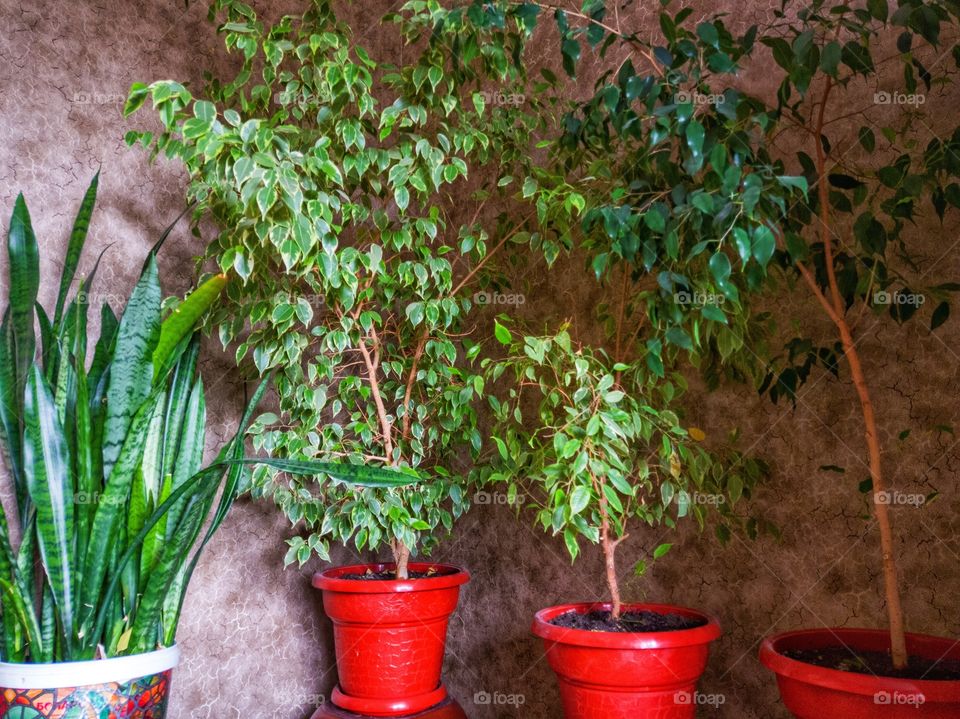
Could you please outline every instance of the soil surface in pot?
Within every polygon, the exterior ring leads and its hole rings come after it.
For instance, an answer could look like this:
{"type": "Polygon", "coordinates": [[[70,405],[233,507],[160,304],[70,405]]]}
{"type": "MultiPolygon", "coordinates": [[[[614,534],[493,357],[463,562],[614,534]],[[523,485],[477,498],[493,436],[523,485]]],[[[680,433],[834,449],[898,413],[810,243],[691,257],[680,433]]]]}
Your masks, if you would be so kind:
{"type": "Polygon", "coordinates": [[[848,672],[885,677],[918,680],[960,681],[960,661],[947,659],[933,660],[917,656],[910,656],[908,666],[902,670],[894,670],[891,655],[886,652],[858,651],[854,654],[848,647],[828,647],[820,649],[794,650],[783,650],[784,656],[799,661],[821,667],[848,672]]]}
{"type": "MultiPolygon", "coordinates": [[[[362,573],[350,573],[341,575],[337,577],[338,579],[357,580],[379,580],[383,581],[388,580],[392,581],[397,579],[395,571],[391,570],[376,572],[369,571],[362,573]]],[[[409,571],[409,579],[421,579],[454,574],[454,571],[442,571],[431,570],[427,571],[409,571]]]]}
{"type": "Polygon", "coordinates": [[[611,619],[611,613],[607,610],[595,610],[583,613],[572,610],[550,619],[550,624],[560,627],[592,631],[620,633],[633,632],[656,632],[686,630],[702,626],[708,623],[705,619],[688,617],[673,613],[663,614],[647,610],[624,611],[618,621],[611,619]]]}

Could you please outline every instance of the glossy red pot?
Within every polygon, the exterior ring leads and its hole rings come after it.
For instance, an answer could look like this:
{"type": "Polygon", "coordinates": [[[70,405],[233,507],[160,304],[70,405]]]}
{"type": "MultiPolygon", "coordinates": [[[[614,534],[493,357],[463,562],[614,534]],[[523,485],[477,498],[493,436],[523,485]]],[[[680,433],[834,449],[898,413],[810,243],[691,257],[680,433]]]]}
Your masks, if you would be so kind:
{"type": "Polygon", "coordinates": [[[623,605],[624,610],[640,610],[677,614],[706,621],[706,625],[686,630],[638,633],[598,632],[560,627],[550,624],[550,620],[571,610],[583,613],[596,609],[610,609],[610,604],[568,604],[541,610],[534,618],[533,633],[544,639],[548,662],[558,676],[565,719],[689,719],[694,717],[697,705],[705,703],[712,697],[697,694],[696,685],[706,666],[709,644],[721,635],[719,623],[713,618],[694,610],[670,605],[646,604],[623,605]]]}
{"type": "Polygon", "coordinates": [[[470,580],[467,572],[454,566],[428,563],[410,563],[409,572],[434,572],[434,576],[405,580],[370,580],[344,579],[344,575],[391,571],[395,566],[380,564],[347,566],[329,569],[314,576],[313,585],[323,591],[324,610],[333,622],[339,684],[331,696],[334,704],[349,711],[371,716],[399,716],[419,712],[438,704],[446,698],[446,691],[440,681],[448,621],[458,602],[460,586],[470,580]]]}
{"type": "MultiPolygon", "coordinates": [[[[765,638],[760,649],[760,661],[776,674],[781,697],[788,710],[799,719],[957,719],[960,715],[960,681],[907,680],[841,671],[817,666],[785,657],[783,651],[844,646],[863,651],[890,651],[890,639],[887,631],[866,629],[825,628],[821,629],[792,631],[765,638]]],[[[931,659],[960,659],[960,643],[953,640],[917,634],[907,634],[908,653],[931,659]]]]}

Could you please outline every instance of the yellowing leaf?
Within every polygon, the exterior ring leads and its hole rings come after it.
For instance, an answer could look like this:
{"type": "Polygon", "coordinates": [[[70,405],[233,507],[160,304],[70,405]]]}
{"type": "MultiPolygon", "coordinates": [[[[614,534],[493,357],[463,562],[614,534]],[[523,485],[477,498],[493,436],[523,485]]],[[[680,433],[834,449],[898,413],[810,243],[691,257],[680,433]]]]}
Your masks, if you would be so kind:
{"type": "Polygon", "coordinates": [[[705,432],[701,429],[696,427],[689,427],[688,430],[690,437],[696,441],[701,441],[705,440],[706,436],[705,432]]]}

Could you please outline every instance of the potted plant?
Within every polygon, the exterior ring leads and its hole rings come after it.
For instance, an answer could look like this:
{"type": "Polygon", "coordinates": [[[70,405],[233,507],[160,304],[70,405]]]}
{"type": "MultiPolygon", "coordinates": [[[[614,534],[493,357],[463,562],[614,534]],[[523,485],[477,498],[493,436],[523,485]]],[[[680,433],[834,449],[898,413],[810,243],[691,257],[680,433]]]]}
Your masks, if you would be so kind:
{"type": "Polygon", "coordinates": [[[169,230],[153,250],[119,320],[106,300],[100,305],[100,334],[90,353],[86,310],[102,294],[93,283],[99,262],[70,297],[94,206],[99,178],[95,176],[85,195],[67,245],[54,311],[48,314],[37,301],[40,284],[38,247],[24,198],[18,196],[8,227],[8,297],[0,329],[0,439],[11,483],[3,490],[15,506],[0,509],[0,715],[6,719],[29,717],[65,719],[95,715],[131,719],[159,719],[165,715],[171,672],[179,658],[176,630],[187,586],[202,551],[238,496],[249,485],[247,465],[261,460],[289,472],[328,472],[338,480],[397,485],[412,481],[408,475],[374,469],[243,457],[243,434],[268,383],[258,387],[234,437],[213,462],[202,468],[205,434],[204,386],[197,374],[198,339],[194,326],[220,294],[226,277],[215,274],[161,318],[161,293],[155,256],[169,230]]]}
{"type": "MultiPolygon", "coordinates": [[[[497,337],[509,349],[506,359],[486,362],[494,382],[507,372],[514,380],[505,399],[490,398],[497,420],[495,437],[500,463],[486,478],[514,498],[520,491],[536,511],[536,524],[544,531],[561,536],[572,559],[579,557],[581,540],[601,546],[608,600],[559,605],[539,611],[534,619],[533,632],[544,640],[547,659],[558,676],[565,717],[572,719],[600,716],[610,719],[694,716],[696,684],[706,665],[709,644],[721,635],[718,620],[700,611],[671,605],[627,603],[622,600],[615,552],[639,525],[674,527],[675,520],[695,513],[702,520],[703,497],[714,497],[713,506],[732,506],[731,488],[750,488],[762,472],[759,464],[737,455],[725,458],[708,452],[693,435],[703,439],[699,429],[683,427],[674,407],[684,385],[679,374],[664,380],[652,374],[643,362],[616,362],[602,350],[576,344],[565,327],[552,336],[514,338],[505,325],[497,324],[497,337]]],[[[662,557],[673,545],[664,542],[651,551],[654,559],[662,557]]],[[[645,572],[645,562],[637,563],[637,573],[645,572]]]]}
{"type": "MultiPolygon", "coordinates": [[[[571,108],[557,141],[556,165],[532,178],[531,196],[541,203],[564,181],[582,191],[586,207],[584,226],[598,276],[605,277],[624,255],[644,270],[623,274],[624,292],[636,297],[652,326],[665,330],[646,346],[648,361],[657,366],[661,349],[672,344],[694,348],[711,382],[725,373],[744,379],[755,379],[762,394],[794,401],[798,388],[819,368],[838,376],[848,367],[863,421],[869,477],[859,487],[871,496],[882,559],[888,630],[837,628],[793,632],[769,638],[761,648],[761,660],[776,672],[786,706],[798,717],[957,716],[960,681],[955,640],[905,633],[891,517],[896,495],[884,473],[880,431],[860,348],[867,332],[857,321],[886,315],[898,323],[924,316],[928,305],[931,332],[949,318],[954,281],[930,282],[933,267],[921,269],[924,239],[912,226],[925,209],[942,218],[959,204],[956,124],[931,137],[934,120],[924,92],[954,82],[937,70],[946,33],[958,25],[958,8],[953,3],[871,0],[865,4],[783,2],[770,23],[735,36],[720,15],[691,23],[692,8],[659,12],[659,33],[638,32],[626,15],[600,1],[574,11],[547,3],[496,2],[498,12],[538,19],[543,8],[553,10],[565,70],[573,76],[584,48],[595,48],[602,62],[613,46],[630,50],[630,59],[602,68],[592,96],[571,108]],[[769,313],[749,310],[803,287],[835,331],[828,340],[811,326],[776,352],[769,313]],[[775,98],[748,92],[737,74],[751,67],[779,79],[775,98]]],[[[450,11],[437,26],[466,36],[489,24],[490,14],[450,11]]]]}
{"type": "Polygon", "coordinates": [[[402,67],[383,66],[372,57],[326,2],[311,3],[309,11],[265,26],[246,4],[221,0],[211,5],[229,51],[244,55],[238,75],[192,92],[172,81],[133,85],[126,110],[129,114],[150,100],[164,125],[163,133],[131,133],[128,139],[182,160],[188,169],[198,217],[210,217],[219,229],[204,256],[233,274],[224,308],[213,315],[225,345],[235,344],[238,362],[251,359],[258,373],[275,372],[280,411],[261,415],[251,429],[257,447],[275,456],[354,460],[375,467],[414,467],[422,477],[416,487],[383,490],[354,488],[297,477],[283,481],[266,468],[255,473],[255,492],[272,497],[294,525],[304,529],[289,541],[288,563],[304,564],[314,555],[328,561],[331,540],[372,552],[388,549],[392,561],[332,568],[314,577],[333,622],[340,684],[332,699],[340,707],[372,714],[408,713],[437,703],[446,694],[440,679],[447,619],[469,574],[461,568],[412,559],[431,550],[468,507],[466,460],[480,451],[476,406],[484,394],[484,380],[473,363],[481,348],[477,323],[467,320],[493,257],[511,242],[532,243],[537,240],[509,215],[497,215],[492,233],[482,222],[497,197],[499,174],[467,186],[468,167],[530,161],[524,147],[536,128],[512,122],[521,112],[513,106],[487,109],[483,95],[466,86],[475,78],[445,75],[442,57],[427,52],[402,67]]]}

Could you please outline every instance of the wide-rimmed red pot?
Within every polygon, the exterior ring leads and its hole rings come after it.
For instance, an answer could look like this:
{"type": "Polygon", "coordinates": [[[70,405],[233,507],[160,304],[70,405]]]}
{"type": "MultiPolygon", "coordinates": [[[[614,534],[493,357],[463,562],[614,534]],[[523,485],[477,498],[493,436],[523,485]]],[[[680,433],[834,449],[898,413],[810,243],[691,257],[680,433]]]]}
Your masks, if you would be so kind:
{"type": "MultiPolygon", "coordinates": [[[[955,719],[960,718],[960,681],[909,680],[848,672],[817,666],[789,658],[782,652],[844,646],[853,650],[890,652],[890,634],[883,630],[847,628],[826,628],[792,631],[765,638],[760,649],[760,661],[776,674],[781,697],[788,710],[799,719],[955,719]]],[[[933,660],[942,659],[960,660],[960,641],[917,634],[906,634],[908,653],[933,660]]]]}
{"type": "Polygon", "coordinates": [[[601,632],[561,627],[551,624],[550,620],[571,610],[583,613],[593,610],[610,610],[610,604],[581,604],[558,605],[537,612],[532,633],[544,639],[548,662],[557,675],[566,719],[688,719],[694,717],[697,705],[704,702],[695,688],[706,666],[709,644],[722,634],[717,620],[696,610],[671,605],[651,604],[624,604],[623,611],[639,610],[702,619],[706,623],[696,628],[672,631],[625,633],[601,632]]]}
{"type": "Polygon", "coordinates": [[[329,569],[314,576],[313,585],[323,591],[324,610],[333,622],[339,685],[332,695],[333,704],[350,711],[372,716],[397,716],[416,713],[445,700],[446,692],[440,680],[448,621],[458,602],[460,586],[469,580],[469,573],[455,566],[429,563],[409,563],[410,573],[432,573],[429,577],[401,580],[350,579],[343,575],[394,571],[393,564],[354,565],[329,569]]]}

